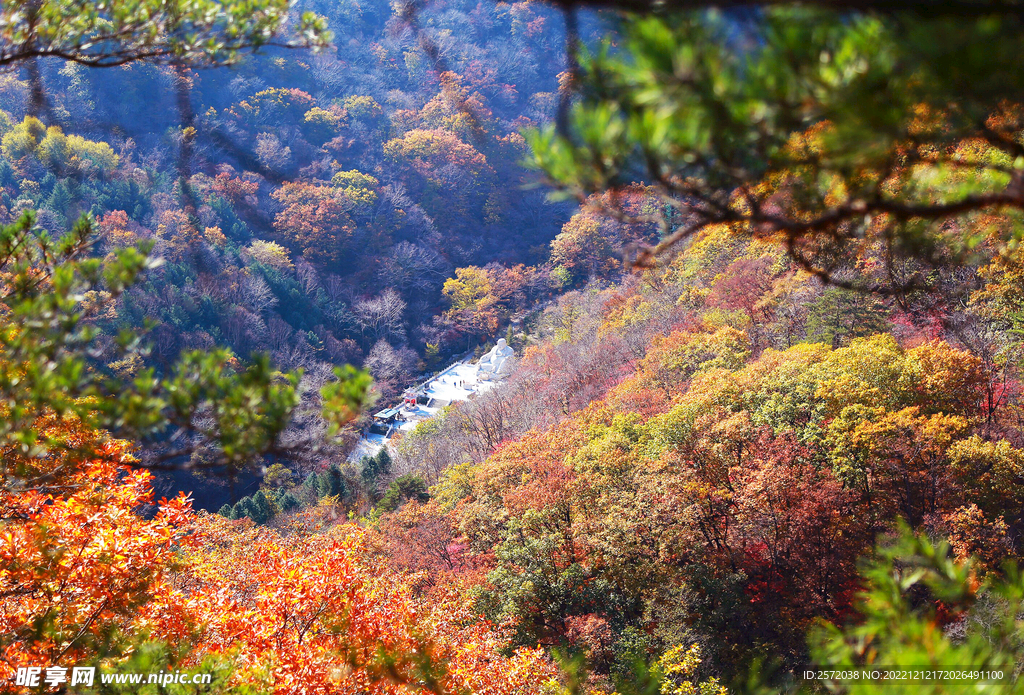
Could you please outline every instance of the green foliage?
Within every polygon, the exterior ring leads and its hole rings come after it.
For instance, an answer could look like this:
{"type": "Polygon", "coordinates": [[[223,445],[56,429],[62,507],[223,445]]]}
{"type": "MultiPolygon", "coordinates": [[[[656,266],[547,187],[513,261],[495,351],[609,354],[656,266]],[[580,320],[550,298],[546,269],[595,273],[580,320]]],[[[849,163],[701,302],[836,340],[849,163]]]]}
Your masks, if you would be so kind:
{"type": "Polygon", "coordinates": [[[719,683],[716,677],[701,682],[695,676],[701,661],[701,652],[699,646],[693,645],[687,648],[682,645],[676,645],[668,650],[658,658],[653,670],[660,683],[660,691],[662,695],[726,695],[726,690],[719,683]]]}
{"type": "Polygon", "coordinates": [[[256,493],[252,498],[250,518],[257,524],[264,524],[269,520],[272,515],[272,510],[266,497],[262,490],[256,493]]]}
{"type": "Polygon", "coordinates": [[[542,514],[530,511],[519,521],[510,522],[503,541],[494,548],[498,566],[486,575],[495,590],[479,596],[479,604],[489,618],[499,621],[508,620],[515,626],[514,644],[527,645],[543,641],[556,643],[565,638],[565,618],[572,616],[580,616],[595,612],[613,610],[617,603],[613,585],[573,557],[569,540],[560,531],[534,532],[528,536],[522,534],[521,528],[543,524],[542,514]]]}
{"type": "Polygon", "coordinates": [[[340,469],[336,464],[331,466],[326,470],[321,473],[317,480],[316,489],[317,487],[318,497],[344,497],[346,490],[345,482],[340,469]]]}
{"type": "Polygon", "coordinates": [[[68,2],[64,0],[48,0],[43,2],[20,1],[5,3],[0,11],[0,64],[9,64],[37,57],[58,57],[85,65],[102,67],[121,65],[135,60],[203,64],[223,64],[233,62],[241,50],[263,46],[295,46],[324,47],[330,39],[325,20],[309,12],[302,13],[293,28],[285,25],[290,4],[282,0],[178,0],[170,2],[145,1],[124,3],[68,2]]]}
{"type": "Polygon", "coordinates": [[[244,497],[235,504],[232,509],[231,519],[241,519],[249,516],[251,511],[251,501],[248,497],[244,497]]]}
{"type": "Polygon", "coordinates": [[[317,491],[317,477],[314,473],[310,473],[303,482],[303,487],[310,491],[315,495],[317,491]]]}
{"type": "Polygon", "coordinates": [[[852,339],[884,332],[887,327],[884,308],[877,298],[863,294],[835,288],[828,288],[817,298],[808,303],[807,330],[809,341],[829,343],[834,349],[846,344],[852,339]]]}
{"type": "Polygon", "coordinates": [[[390,473],[392,462],[392,458],[386,447],[383,447],[377,454],[371,457],[364,457],[361,462],[361,474],[363,482],[367,489],[372,491],[376,489],[376,485],[381,478],[385,477],[390,473]]]}
{"type": "Polygon", "coordinates": [[[292,511],[300,507],[301,504],[297,498],[290,492],[286,492],[278,498],[277,503],[281,511],[285,513],[292,511]]]}
{"type": "Polygon", "coordinates": [[[655,651],[654,641],[650,635],[630,625],[623,630],[614,647],[614,662],[611,667],[610,674],[617,682],[629,682],[638,683],[644,680],[640,674],[650,675],[650,669],[646,667],[649,660],[649,654],[655,651]],[[640,664],[646,668],[640,669],[640,664]]]}
{"type": "Polygon", "coordinates": [[[105,175],[117,167],[119,158],[107,143],[91,141],[77,135],[66,136],[60,127],[54,126],[47,127],[35,117],[28,116],[4,135],[0,142],[4,156],[13,161],[32,155],[44,166],[63,175],[72,174],[82,174],[91,169],[105,175]]]}
{"type": "Polygon", "coordinates": [[[327,436],[332,437],[337,435],[345,424],[359,413],[362,408],[368,405],[372,379],[366,371],[357,369],[351,365],[345,365],[333,369],[335,380],[324,385],[321,390],[323,406],[322,414],[328,425],[327,436]]]}
{"type": "Polygon", "coordinates": [[[1024,579],[1016,569],[1010,569],[1004,578],[995,578],[978,587],[969,562],[959,563],[950,558],[950,547],[945,541],[933,542],[904,528],[897,542],[878,549],[878,557],[863,570],[866,589],[858,605],[859,619],[846,627],[827,625],[812,632],[810,639],[812,657],[823,669],[843,671],[851,668],[895,665],[912,671],[954,666],[968,670],[1004,672],[1005,680],[974,679],[951,683],[938,680],[883,681],[850,679],[836,680],[833,684],[849,694],[872,693],[1020,692],[1024,685],[1014,675],[1023,653],[1019,617],[1024,606],[1024,579]],[[966,627],[964,636],[954,639],[942,628],[952,619],[963,619],[966,627]]]}
{"type": "MultiPolygon", "coordinates": [[[[171,462],[189,454],[211,465],[243,465],[280,445],[277,439],[289,422],[297,403],[298,373],[282,374],[272,369],[267,356],[257,356],[250,365],[236,370],[232,353],[223,349],[185,352],[162,376],[150,367],[127,379],[104,373],[91,364],[89,350],[97,331],[85,318],[87,313],[111,305],[146,269],[154,266],[145,248],[118,248],[105,259],[83,258],[93,230],[93,220],[83,216],[71,232],[58,239],[33,228],[34,216],[26,212],[17,222],[0,229],[0,268],[3,272],[2,298],[10,310],[0,326],[0,402],[5,413],[0,424],[0,447],[13,447],[29,457],[41,456],[51,444],[38,432],[36,423],[49,413],[80,418],[87,426],[138,440],[156,440],[173,430],[192,433],[198,440],[189,446],[162,451],[159,460],[171,462]],[[92,306],[83,306],[83,296],[92,297],[92,306]]],[[[325,410],[337,427],[357,410],[368,392],[369,376],[350,368],[335,373],[352,380],[325,385],[325,410]]],[[[123,358],[141,351],[140,337],[125,330],[117,339],[123,358]]],[[[7,484],[25,472],[4,465],[3,475],[7,484]]]]}
{"type": "Polygon", "coordinates": [[[427,491],[427,486],[420,476],[413,474],[406,474],[394,479],[376,507],[379,514],[394,511],[404,502],[408,500],[414,500],[421,503],[427,502],[430,497],[427,491]]]}
{"type": "MultiPolygon", "coordinates": [[[[759,9],[757,21],[739,24],[731,16],[709,9],[625,18],[620,38],[581,58],[580,99],[574,104],[565,130],[551,125],[527,133],[534,164],[563,194],[584,200],[588,195],[628,187],[638,180],[654,186],[672,210],[656,217],[665,235],[659,252],[711,225],[723,224],[735,235],[784,239],[792,256],[828,279],[838,279],[837,268],[869,276],[858,283],[872,288],[922,284],[925,279],[900,264],[909,257],[934,262],[966,259],[992,229],[970,226],[971,213],[1024,205],[1024,199],[1007,187],[1024,163],[1016,133],[1021,127],[1020,115],[1003,101],[1024,79],[1012,66],[1020,25],[1017,16],[976,14],[874,14],[777,3],[759,9]],[[852,266],[853,255],[885,248],[878,272],[852,266]],[[686,224],[679,225],[674,213],[685,213],[686,224]]],[[[1000,242],[1012,242],[1020,232],[1002,228],[1000,242]]]]}
{"type": "Polygon", "coordinates": [[[29,117],[5,134],[2,139],[3,154],[9,160],[17,160],[34,152],[39,146],[46,135],[46,128],[41,121],[33,117],[29,117]]]}
{"type": "Polygon", "coordinates": [[[346,196],[350,200],[358,207],[366,208],[376,202],[378,194],[373,190],[379,186],[379,181],[375,177],[361,173],[357,170],[336,172],[331,179],[331,184],[342,190],[346,196]]]}
{"type": "Polygon", "coordinates": [[[230,651],[206,656],[197,664],[185,666],[184,661],[191,646],[188,642],[174,645],[142,639],[139,644],[132,649],[128,658],[117,662],[116,671],[107,663],[98,660],[94,663],[97,669],[93,687],[76,686],[76,691],[88,695],[263,695],[270,693],[265,682],[261,682],[260,674],[245,683],[232,682],[231,676],[237,670],[236,655],[230,651]],[[132,684],[102,683],[100,673],[136,673],[149,674],[168,674],[167,684],[152,683],[132,684]],[[210,674],[210,682],[201,684],[171,682],[175,673],[188,674],[210,674]]]}
{"type": "MultiPolygon", "coordinates": [[[[449,511],[455,507],[459,501],[473,492],[473,480],[474,466],[470,461],[446,467],[442,472],[440,481],[431,488],[431,494],[436,503],[444,510],[449,511]]],[[[437,417],[444,417],[444,413],[437,417]]],[[[428,438],[427,445],[431,444],[428,438]]]]}
{"type": "Polygon", "coordinates": [[[243,497],[232,507],[225,505],[217,513],[230,519],[239,519],[247,517],[257,524],[261,525],[265,524],[273,518],[278,511],[284,512],[291,511],[299,506],[298,500],[288,492],[278,497],[273,504],[264,491],[260,490],[250,497],[243,497]]]}

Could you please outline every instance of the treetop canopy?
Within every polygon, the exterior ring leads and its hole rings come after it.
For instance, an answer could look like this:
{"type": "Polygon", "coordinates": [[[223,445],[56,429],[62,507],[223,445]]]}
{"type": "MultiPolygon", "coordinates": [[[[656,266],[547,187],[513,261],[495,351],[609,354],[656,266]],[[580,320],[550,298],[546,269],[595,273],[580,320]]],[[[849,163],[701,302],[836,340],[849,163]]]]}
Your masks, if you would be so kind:
{"type": "Polygon", "coordinates": [[[140,60],[155,62],[196,65],[224,65],[235,60],[239,51],[267,46],[322,49],[330,40],[325,19],[307,11],[296,18],[289,18],[289,0],[125,0],[95,2],[88,0],[15,0],[0,4],[0,65],[9,65],[37,57],[55,57],[93,67],[112,67],[140,60]]]}

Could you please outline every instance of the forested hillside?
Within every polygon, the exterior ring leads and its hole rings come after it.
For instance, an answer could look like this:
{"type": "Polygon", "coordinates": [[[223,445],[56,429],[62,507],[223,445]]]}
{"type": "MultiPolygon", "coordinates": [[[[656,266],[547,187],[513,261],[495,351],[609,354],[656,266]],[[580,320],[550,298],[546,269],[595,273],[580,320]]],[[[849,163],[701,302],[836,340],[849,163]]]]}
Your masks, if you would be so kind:
{"type": "MultiPolygon", "coordinates": [[[[1019,337],[994,317],[1005,299],[1014,265],[989,266],[959,274],[965,305],[943,316],[823,285],[767,244],[737,242],[719,227],[699,236],[663,270],[607,288],[592,287],[565,295],[540,318],[542,340],[528,349],[519,373],[496,394],[450,411],[434,430],[417,431],[401,445],[401,463],[429,478],[443,469],[427,503],[412,501],[379,522],[383,556],[397,569],[423,573],[428,591],[467,580],[482,615],[512,628],[512,645],[574,645],[596,673],[627,678],[635,658],[664,653],[678,644],[699,646],[707,673],[734,676],[760,653],[793,665],[808,662],[806,633],[820,618],[840,624],[851,618],[862,583],[857,562],[903,523],[950,542],[954,558],[976,557],[976,577],[987,576],[1016,554],[1020,501],[1015,497],[1024,453],[1018,427],[1019,385],[1004,355],[1019,349],[1019,337]],[[437,460],[465,463],[444,467],[437,460]]],[[[981,629],[983,618],[968,614],[959,629],[981,629]]]]}
{"type": "Polygon", "coordinates": [[[166,0],[108,4],[46,0],[3,4],[0,12],[0,273],[0,693],[456,693],[524,695],[725,695],[744,692],[1020,692],[1024,510],[1023,116],[1017,6],[994,2],[932,3],[601,3],[166,0]],[[501,337],[515,350],[514,369],[466,401],[454,401],[360,460],[351,451],[377,409],[395,405],[408,387],[459,359],[476,359],[501,337]],[[883,679],[856,669],[920,669],[969,674],[883,679]]]}
{"type": "MultiPolygon", "coordinates": [[[[270,49],[221,70],[132,63],[102,71],[63,61],[42,61],[30,72],[7,74],[0,99],[2,217],[8,224],[30,209],[37,227],[59,236],[85,212],[96,221],[89,251],[98,257],[143,243],[160,262],[113,303],[88,317],[101,335],[89,346],[98,365],[119,378],[132,378],[148,366],[165,373],[184,351],[224,347],[244,361],[254,352],[266,353],[277,370],[304,370],[303,392],[313,392],[330,376],[332,364],[366,365],[384,399],[392,398],[416,375],[495,337],[512,315],[551,296],[559,287],[546,265],[549,244],[572,212],[566,204],[546,204],[536,176],[521,166],[527,150],[520,129],[551,119],[557,87],[559,31],[553,13],[540,6],[451,5],[425,12],[418,18],[441,45],[443,73],[423,53],[418,34],[387,4],[327,3],[317,8],[333,31],[332,50],[317,53],[270,49]],[[110,338],[125,330],[145,333],[145,354],[121,355],[110,338]]],[[[296,446],[323,431],[315,416],[298,419],[289,435],[296,446]]],[[[231,495],[215,478],[196,497],[214,510],[231,495]]],[[[178,476],[167,487],[198,485],[178,476]]],[[[323,463],[305,456],[306,468],[323,463]]]]}

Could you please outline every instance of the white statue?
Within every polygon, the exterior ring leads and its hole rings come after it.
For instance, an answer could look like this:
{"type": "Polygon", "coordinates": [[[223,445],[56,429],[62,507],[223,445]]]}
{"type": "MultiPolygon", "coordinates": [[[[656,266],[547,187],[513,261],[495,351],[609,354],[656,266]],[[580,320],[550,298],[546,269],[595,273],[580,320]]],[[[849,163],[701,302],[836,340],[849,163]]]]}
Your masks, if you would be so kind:
{"type": "Polygon", "coordinates": [[[514,352],[512,348],[508,346],[505,338],[500,338],[492,349],[478,361],[478,378],[485,381],[503,377],[508,375],[512,370],[514,352]]]}

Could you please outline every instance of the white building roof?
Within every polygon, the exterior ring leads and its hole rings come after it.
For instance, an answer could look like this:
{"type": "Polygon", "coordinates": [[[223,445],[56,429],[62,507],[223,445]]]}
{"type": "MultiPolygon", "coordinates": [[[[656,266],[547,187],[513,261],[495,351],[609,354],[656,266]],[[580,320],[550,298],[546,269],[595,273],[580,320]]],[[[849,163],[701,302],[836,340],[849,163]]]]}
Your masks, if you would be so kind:
{"type": "MultiPolygon", "coordinates": [[[[479,380],[478,375],[478,367],[477,363],[457,362],[414,389],[407,389],[406,394],[414,393],[423,395],[430,399],[426,405],[421,404],[397,406],[404,420],[395,423],[390,432],[410,433],[421,422],[432,418],[444,407],[456,401],[466,401],[478,394],[485,393],[496,385],[497,381],[479,380]]],[[[358,462],[365,456],[375,455],[382,447],[387,445],[387,438],[379,434],[367,434],[358,441],[349,458],[349,462],[358,462]]]]}

